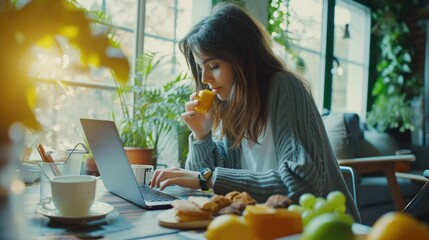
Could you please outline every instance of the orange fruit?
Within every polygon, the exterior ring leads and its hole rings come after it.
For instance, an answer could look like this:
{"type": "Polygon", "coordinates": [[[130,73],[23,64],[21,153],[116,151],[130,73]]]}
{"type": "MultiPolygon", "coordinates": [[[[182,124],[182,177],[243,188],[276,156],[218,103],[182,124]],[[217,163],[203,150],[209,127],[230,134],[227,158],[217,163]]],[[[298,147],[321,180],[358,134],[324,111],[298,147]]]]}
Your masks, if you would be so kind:
{"type": "MultiPolygon", "coordinates": [[[[265,239],[273,239],[294,234],[301,233],[303,229],[301,218],[301,214],[296,212],[290,211],[285,208],[280,208],[276,209],[265,206],[257,205],[249,205],[245,207],[244,215],[244,219],[250,226],[254,231],[257,238],[262,240],[265,239]]],[[[239,239],[245,239],[244,237],[239,239]]]]}
{"type": "Polygon", "coordinates": [[[240,217],[236,215],[230,214],[226,214],[217,217],[211,221],[207,228],[205,235],[208,240],[220,240],[218,239],[227,240],[235,240],[239,239],[256,240],[256,238],[250,226],[240,217]]]}
{"type": "Polygon", "coordinates": [[[196,112],[201,113],[205,113],[209,111],[212,106],[215,97],[215,93],[209,90],[205,89],[204,90],[200,90],[198,93],[195,97],[195,99],[199,101],[198,105],[195,106],[194,109],[196,112]]]}
{"type": "Polygon", "coordinates": [[[366,240],[401,240],[406,239],[421,240],[425,240],[429,239],[429,229],[412,216],[407,214],[396,212],[392,212],[385,214],[376,221],[372,229],[368,235],[367,234],[366,240]]]}

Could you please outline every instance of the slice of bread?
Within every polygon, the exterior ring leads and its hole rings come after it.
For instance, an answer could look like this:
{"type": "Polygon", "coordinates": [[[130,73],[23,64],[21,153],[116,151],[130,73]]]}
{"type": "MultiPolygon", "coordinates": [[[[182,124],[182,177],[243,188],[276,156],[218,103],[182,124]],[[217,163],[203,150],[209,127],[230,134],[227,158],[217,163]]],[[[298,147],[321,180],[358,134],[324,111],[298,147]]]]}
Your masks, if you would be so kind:
{"type": "Polygon", "coordinates": [[[189,201],[190,201],[197,205],[201,210],[205,211],[214,212],[214,211],[217,207],[217,204],[209,198],[205,197],[201,197],[191,196],[190,198],[189,196],[189,201]]]}
{"type": "Polygon", "coordinates": [[[172,202],[172,206],[174,207],[176,218],[179,222],[183,222],[200,220],[209,219],[213,216],[211,211],[205,211],[201,209],[194,203],[190,201],[186,200],[175,200],[172,202]]]}

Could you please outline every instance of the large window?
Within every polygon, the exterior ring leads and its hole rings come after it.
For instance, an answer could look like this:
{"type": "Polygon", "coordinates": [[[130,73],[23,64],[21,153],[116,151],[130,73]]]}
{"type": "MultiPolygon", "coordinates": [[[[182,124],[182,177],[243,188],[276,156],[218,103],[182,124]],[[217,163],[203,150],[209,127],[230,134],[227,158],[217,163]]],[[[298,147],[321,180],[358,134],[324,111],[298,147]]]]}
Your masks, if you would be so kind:
{"type": "Polygon", "coordinates": [[[325,19],[324,18],[323,0],[291,0],[289,9],[291,15],[289,27],[288,31],[290,32],[292,39],[294,39],[295,47],[299,53],[300,57],[305,61],[305,70],[303,74],[306,80],[310,82],[313,96],[319,108],[322,109],[323,91],[324,81],[323,74],[325,54],[324,47],[324,40],[325,36],[323,27],[325,19]]]}
{"type": "MultiPolygon", "coordinates": [[[[116,96],[115,83],[110,72],[105,69],[93,69],[90,75],[82,74],[77,71],[70,71],[70,62],[79,60],[79,53],[70,49],[60,53],[53,51],[35,50],[34,54],[38,57],[39,61],[34,64],[31,75],[35,77],[37,98],[36,115],[44,128],[42,132],[28,139],[28,144],[32,145],[41,142],[49,149],[56,150],[65,150],[84,140],[84,136],[79,122],[80,118],[112,119],[112,115],[120,116],[120,104],[116,96]]],[[[119,42],[124,52],[131,62],[145,51],[152,51],[182,61],[181,65],[171,65],[165,70],[157,72],[159,79],[171,80],[175,73],[185,70],[187,66],[183,64],[183,57],[178,53],[177,42],[201,16],[207,15],[210,10],[210,0],[148,0],[144,1],[138,0],[77,0],[81,5],[91,11],[106,12],[106,19],[115,30],[113,39],[119,42]]],[[[34,150],[32,158],[39,158],[34,150]]],[[[159,82],[154,82],[150,84],[162,84],[159,82]]],[[[168,159],[173,162],[178,160],[168,159]]]]}
{"type": "Polygon", "coordinates": [[[370,10],[366,7],[351,1],[337,0],[335,10],[334,59],[334,63],[332,71],[332,95],[331,110],[339,112],[356,112],[364,119],[366,115],[367,91],[368,82],[370,29],[370,10]]]}
{"type": "Polygon", "coordinates": [[[366,114],[366,100],[367,93],[370,31],[370,9],[350,0],[336,0],[335,9],[329,9],[328,0],[290,0],[289,11],[291,15],[290,19],[289,30],[294,41],[295,47],[305,62],[306,68],[304,76],[311,84],[314,98],[321,111],[323,107],[323,100],[328,90],[331,97],[329,106],[332,111],[357,112],[364,119],[366,114]],[[329,30],[328,26],[328,12],[334,12],[334,30],[329,30]],[[327,43],[333,39],[333,59],[326,58],[328,54],[327,43]],[[333,61],[329,80],[325,72],[325,66],[328,59],[333,61]],[[332,82],[332,89],[325,90],[326,82],[332,82]]]}

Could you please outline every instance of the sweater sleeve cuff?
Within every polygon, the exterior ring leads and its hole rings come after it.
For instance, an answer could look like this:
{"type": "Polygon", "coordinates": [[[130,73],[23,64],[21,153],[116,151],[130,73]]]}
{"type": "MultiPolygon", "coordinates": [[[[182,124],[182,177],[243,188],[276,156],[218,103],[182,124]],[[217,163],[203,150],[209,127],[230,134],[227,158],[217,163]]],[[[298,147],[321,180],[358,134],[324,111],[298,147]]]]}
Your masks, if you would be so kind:
{"type": "Polygon", "coordinates": [[[208,154],[206,153],[210,153],[213,151],[214,147],[214,141],[213,143],[211,132],[205,139],[201,140],[196,140],[193,138],[193,134],[190,134],[189,139],[190,147],[189,149],[191,156],[204,156],[208,154]]]}
{"type": "Polygon", "coordinates": [[[235,189],[234,187],[237,183],[237,176],[234,170],[234,169],[223,168],[221,167],[216,167],[213,173],[212,178],[212,187],[214,191],[223,194],[227,193],[235,189]]]}

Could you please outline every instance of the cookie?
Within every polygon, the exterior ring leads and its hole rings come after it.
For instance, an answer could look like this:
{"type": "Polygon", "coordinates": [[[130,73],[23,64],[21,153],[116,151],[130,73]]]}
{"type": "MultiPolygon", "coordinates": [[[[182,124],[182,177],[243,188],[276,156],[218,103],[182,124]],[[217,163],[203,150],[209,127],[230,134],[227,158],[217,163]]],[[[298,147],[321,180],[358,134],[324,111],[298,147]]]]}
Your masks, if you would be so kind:
{"type": "Polygon", "coordinates": [[[217,216],[225,214],[232,214],[241,216],[246,206],[247,205],[241,202],[234,202],[229,205],[221,209],[215,213],[215,216],[217,216]]]}
{"type": "Polygon", "coordinates": [[[292,203],[292,201],[288,196],[282,195],[273,195],[269,197],[265,203],[266,206],[274,208],[285,208],[289,207],[292,203]]]}
{"type": "Polygon", "coordinates": [[[210,200],[211,201],[215,203],[216,203],[216,209],[213,211],[216,212],[225,207],[231,204],[232,202],[232,200],[222,195],[213,195],[210,200]]]}
{"type": "Polygon", "coordinates": [[[254,205],[256,204],[256,200],[251,197],[247,192],[242,192],[237,195],[234,195],[232,201],[235,202],[239,202],[243,203],[247,205],[254,205]]]}
{"type": "Polygon", "coordinates": [[[229,192],[229,193],[225,195],[226,198],[231,200],[231,202],[234,198],[235,197],[239,195],[241,193],[237,191],[231,191],[233,192],[229,192]]]}

